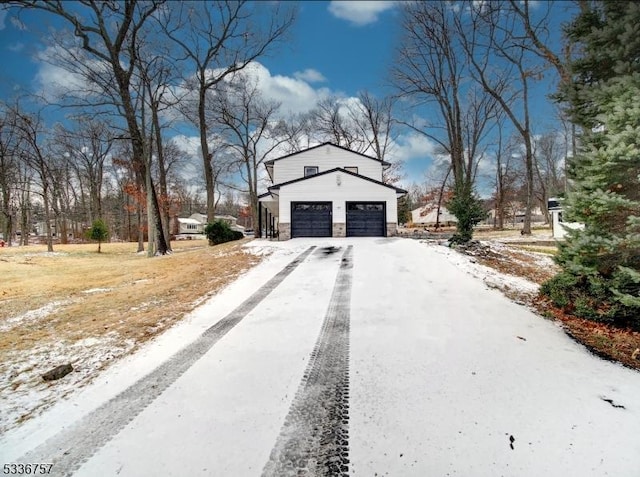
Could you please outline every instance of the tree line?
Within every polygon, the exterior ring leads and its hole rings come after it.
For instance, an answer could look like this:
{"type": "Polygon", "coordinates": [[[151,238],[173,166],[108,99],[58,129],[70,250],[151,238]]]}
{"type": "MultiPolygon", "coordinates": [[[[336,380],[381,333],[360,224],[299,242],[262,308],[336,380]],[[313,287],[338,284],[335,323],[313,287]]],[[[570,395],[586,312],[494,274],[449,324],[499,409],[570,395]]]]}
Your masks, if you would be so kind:
{"type": "MultiPolygon", "coordinates": [[[[563,192],[559,168],[570,150],[557,145],[557,137],[536,140],[530,110],[530,88],[550,69],[565,82],[565,60],[550,48],[550,3],[533,16],[528,1],[460,2],[403,2],[402,39],[391,72],[392,94],[380,99],[365,91],[348,101],[334,96],[321,99],[309,113],[284,116],[279,103],[264,97],[251,67],[263,56],[276,50],[288,37],[296,16],[296,4],[223,1],[211,2],[117,1],[45,2],[30,0],[8,2],[19,12],[39,11],[67,25],[51,34],[48,60],[77,78],[47,101],[73,112],[62,127],[44,121],[43,110],[34,113],[17,101],[7,105],[2,134],[7,137],[2,161],[8,162],[1,179],[5,236],[11,237],[20,214],[22,225],[27,223],[31,193],[40,196],[50,249],[52,218],[64,220],[72,208],[83,210],[86,223],[102,216],[103,187],[112,194],[107,201],[119,209],[112,221],[121,239],[137,238],[141,250],[146,229],[150,255],[170,252],[169,217],[186,204],[194,205],[193,190],[178,174],[186,156],[168,136],[184,124],[197,131],[205,200],[201,207],[211,222],[223,188],[236,188],[246,195],[252,222],[256,223],[261,164],[275,151],[293,152],[324,140],[389,161],[400,129],[422,135],[438,145],[437,153],[446,156],[445,185],[452,190],[447,206],[458,218],[458,241],[470,240],[473,227],[486,212],[476,193],[480,160],[495,162],[495,205],[498,227],[503,227],[510,196],[525,204],[524,234],[531,232],[531,212],[535,202],[544,208],[548,197],[563,192]],[[234,173],[243,179],[240,185],[227,180],[234,173]],[[516,131],[512,137],[502,139],[505,130],[516,131]]],[[[401,174],[398,160],[385,174],[385,181],[397,181],[401,174]]]]}
{"type": "MultiPolygon", "coordinates": [[[[257,224],[257,204],[261,165],[274,150],[291,153],[323,140],[383,158],[392,139],[391,101],[362,92],[355,103],[336,97],[324,97],[307,113],[285,117],[280,104],[264,97],[255,76],[249,71],[260,57],[275,50],[285,40],[296,17],[295,5],[241,1],[195,2],[134,1],[105,2],[92,0],[79,2],[9,1],[18,14],[45,13],[67,24],[51,36],[48,61],[68,72],[77,80],[62,86],[39,110],[22,98],[2,104],[4,120],[0,125],[3,235],[8,238],[23,230],[20,240],[25,244],[34,212],[45,225],[49,251],[54,246],[51,224],[90,223],[97,218],[107,218],[119,239],[138,239],[139,251],[144,250],[144,234],[148,234],[148,255],[170,253],[170,216],[186,211],[205,211],[210,223],[226,188],[246,195],[253,224],[257,224]],[[204,200],[179,172],[187,166],[187,155],[170,136],[185,125],[197,131],[204,200]],[[54,125],[44,119],[53,106],[73,112],[54,125]],[[240,176],[240,185],[229,177],[240,176]]],[[[66,230],[55,231],[65,241],[66,230]]],[[[395,166],[387,174],[398,174],[395,166]]]]}

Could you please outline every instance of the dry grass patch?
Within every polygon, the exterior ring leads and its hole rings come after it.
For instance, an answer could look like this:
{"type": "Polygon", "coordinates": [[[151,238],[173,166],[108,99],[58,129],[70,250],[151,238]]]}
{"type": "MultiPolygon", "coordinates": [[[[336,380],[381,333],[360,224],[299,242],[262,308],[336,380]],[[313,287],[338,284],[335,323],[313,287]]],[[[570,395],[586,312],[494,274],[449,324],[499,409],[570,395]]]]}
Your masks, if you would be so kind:
{"type": "Polygon", "coordinates": [[[205,240],[173,242],[174,254],[152,258],[135,253],[136,243],[108,243],[102,245],[102,253],[98,254],[96,245],[56,245],[54,253],[47,253],[45,246],[12,247],[0,249],[3,284],[0,293],[0,401],[5,412],[0,418],[0,433],[16,424],[29,418],[37,411],[67,394],[76,386],[88,383],[99,370],[182,319],[186,314],[262,259],[242,249],[247,240],[210,247],[205,240]],[[64,362],[72,362],[75,372],[56,383],[42,383],[41,374],[64,362]],[[24,397],[35,392],[32,404],[24,397]]]}
{"type": "Polygon", "coordinates": [[[55,253],[49,254],[34,247],[1,250],[0,257],[3,261],[3,286],[0,304],[0,326],[4,332],[0,341],[0,360],[5,351],[26,348],[45,339],[55,340],[66,339],[74,340],[114,332],[140,342],[172,324],[205,298],[213,294],[244,271],[258,262],[259,258],[242,250],[241,243],[236,242],[210,247],[203,241],[173,243],[174,254],[151,258],[132,252],[136,244],[103,244],[101,254],[95,253],[95,245],[57,245],[55,253]]]}
{"type": "Polygon", "coordinates": [[[525,278],[533,283],[540,284],[554,276],[559,270],[558,266],[552,262],[547,254],[534,253],[497,243],[492,243],[488,246],[480,246],[464,251],[469,255],[473,256],[479,263],[497,270],[502,273],[519,277],[525,278]]]}
{"type": "Polygon", "coordinates": [[[499,230],[491,228],[476,228],[473,233],[474,239],[481,240],[488,240],[517,238],[525,240],[528,239],[549,239],[551,235],[551,227],[536,227],[531,230],[531,236],[521,236],[521,228],[506,228],[502,230],[499,230]]]}

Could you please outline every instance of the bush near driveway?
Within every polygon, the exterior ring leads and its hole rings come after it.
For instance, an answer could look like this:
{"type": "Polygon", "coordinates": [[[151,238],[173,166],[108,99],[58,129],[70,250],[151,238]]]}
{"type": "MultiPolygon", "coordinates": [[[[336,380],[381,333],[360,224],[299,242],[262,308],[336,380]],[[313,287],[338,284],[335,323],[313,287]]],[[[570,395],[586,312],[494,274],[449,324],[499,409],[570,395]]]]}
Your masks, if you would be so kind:
{"type": "Polygon", "coordinates": [[[228,224],[221,220],[217,220],[206,225],[204,231],[209,241],[209,245],[215,245],[244,238],[244,234],[241,232],[232,230],[228,224]]]}

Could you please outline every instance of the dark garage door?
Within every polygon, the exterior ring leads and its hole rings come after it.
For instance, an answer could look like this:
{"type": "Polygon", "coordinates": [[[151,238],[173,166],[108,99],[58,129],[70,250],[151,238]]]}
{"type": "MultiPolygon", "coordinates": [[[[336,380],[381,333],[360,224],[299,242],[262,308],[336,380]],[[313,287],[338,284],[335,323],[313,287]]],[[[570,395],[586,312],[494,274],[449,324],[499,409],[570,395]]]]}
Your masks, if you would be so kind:
{"type": "Polygon", "coordinates": [[[347,202],[346,220],[347,236],[353,237],[382,236],[386,235],[385,202],[347,202]]]}
{"type": "Polygon", "coordinates": [[[292,202],[291,209],[292,233],[292,238],[299,237],[332,237],[332,202],[292,202]]]}

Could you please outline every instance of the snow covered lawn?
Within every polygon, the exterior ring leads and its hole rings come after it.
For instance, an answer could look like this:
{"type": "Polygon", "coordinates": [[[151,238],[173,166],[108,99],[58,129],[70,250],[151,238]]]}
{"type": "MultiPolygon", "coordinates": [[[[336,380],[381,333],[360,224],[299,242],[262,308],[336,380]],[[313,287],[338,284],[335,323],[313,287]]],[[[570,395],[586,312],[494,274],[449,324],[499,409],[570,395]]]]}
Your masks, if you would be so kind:
{"type": "Polygon", "coordinates": [[[96,381],[40,416],[0,438],[0,459],[10,463],[24,456],[31,461],[54,462],[54,470],[82,476],[201,475],[257,476],[281,458],[306,468],[319,465],[334,448],[317,437],[292,410],[314,405],[315,386],[323,387],[323,380],[310,384],[310,370],[319,369],[320,377],[346,373],[348,388],[327,402],[317,399],[322,409],[348,409],[342,423],[349,431],[344,444],[349,454],[335,457],[349,469],[333,475],[463,475],[467,476],[634,475],[640,467],[640,373],[596,358],[565,335],[560,327],[506,298],[496,287],[535,293],[536,284],[497,272],[441,245],[411,239],[299,239],[283,242],[256,240],[246,246],[255,253],[271,255],[170,330],[101,374],[96,381]],[[198,344],[199,358],[173,379],[152,399],[138,407],[134,389],[162,363],[184,364],[179,350],[198,344]],[[324,344],[347,329],[348,363],[323,363],[324,344]],[[253,292],[263,290],[285,266],[311,246],[316,247],[262,296],[254,308],[243,305],[253,292]],[[217,341],[204,342],[237,307],[247,310],[217,341]],[[321,456],[314,460],[299,449],[317,440],[321,456]],[[132,396],[121,408],[110,406],[121,395],[132,396]],[[301,447],[278,446],[293,435],[301,447]],[[328,318],[337,320],[333,332],[328,318]]]}
{"type": "Polygon", "coordinates": [[[96,245],[57,245],[55,253],[47,253],[45,246],[12,247],[0,249],[3,285],[0,298],[0,434],[28,420],[89,382],[110,365],[153,337],[161,333],[260,259],[257,255],[245,253],[240,242],[208,248],[205,241],[175,243],[173,255],[150,259],[135,253],[136,243],[103,243],[101,255],[96,253],[96,245]],[[60,381],[43,382],[42,374],[57,366],[70,362],[75,370],[60,381]]]}

